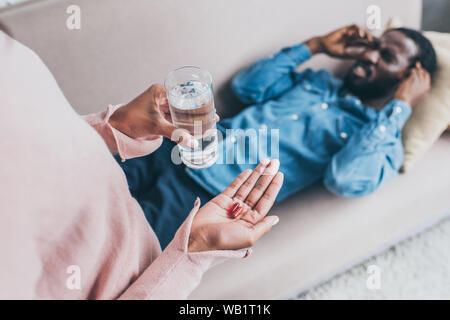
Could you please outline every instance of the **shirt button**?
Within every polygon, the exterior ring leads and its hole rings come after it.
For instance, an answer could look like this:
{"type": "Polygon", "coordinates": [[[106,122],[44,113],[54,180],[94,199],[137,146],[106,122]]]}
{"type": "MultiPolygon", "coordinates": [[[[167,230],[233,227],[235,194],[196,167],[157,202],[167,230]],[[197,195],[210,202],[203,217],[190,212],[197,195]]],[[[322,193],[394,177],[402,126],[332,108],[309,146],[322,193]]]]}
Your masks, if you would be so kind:
{"type": "Polygon", "coordinates": [[[322,103],[321,108],[325,110],[326,109],[328,108],[328,104],[326,103],[322,103]]]}
{"type": "Polygon", "coordinates": [[[402,112],[402,108],[399,106],[398,105],[395,109],[395,112],[398,114],[402,112]]]}
{"type": "Polygon", "coordinates": [[[356,105],[361,105],[361,102],[358,98],[355,102],[356,105]]]}
{"type": "Polygon", "coordinates": [[[348,135],[346,132],[342,132],[341,131],[340,136],[342,139],[345,139],[349,136],[348,135]]]}
{"type": "Polygon", "coordinates": [[[384,125],[380,125],[379,128],[379,129],[381,132],[385,132],[386,131],[386,127],[384,125]]]}
{"type": "Polygon", "coordinates": [[[269,129],[268,128],[266,124],[262,124],[260,127],[260,129],[265,130],[269,129]]]}
{"type": "Polygon", "coordinates": [[[306,83],[305,88],[308,92],[309,91],[312,89],[311,85],[307,84],[306,83]]]}
{"type": "Polygon", "coordinates": [[[236,140],[236,136],[235,138],[234,136],[230,138],[231,142],[235,143],[237,139],[236,140]]]}
{"type": "Polygon", "coordinates": [[[298,120],[298,115],[296,114],[292,114],[291,116],[292,120],[298,120]]]}

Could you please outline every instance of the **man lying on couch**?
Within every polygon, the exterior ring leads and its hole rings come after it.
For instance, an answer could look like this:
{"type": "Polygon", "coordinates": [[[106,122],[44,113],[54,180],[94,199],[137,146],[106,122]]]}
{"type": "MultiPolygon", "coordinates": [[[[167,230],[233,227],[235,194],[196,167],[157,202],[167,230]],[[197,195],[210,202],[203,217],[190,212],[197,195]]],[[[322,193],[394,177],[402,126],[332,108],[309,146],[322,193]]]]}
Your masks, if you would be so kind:
{"type": "MultiPolygon", "coordinates": [[[[270,142],[272,129],[278,129],[280,171],[285,174],[284,185],[276,201],[278,201],[320,180],[334,194],[347,197],[363,196],[371,193],[394,177],[402,164],[403,154],[401,131],[414,106],[426,95],[430,88],[430,78],[437,66],[436,55],[430,42],[417,31],[402,28],[387,31],[379,39],[354,24],[283,50],[273,56],[259,61],[237,75],[232,82],[233,91],[242,102],[251,105],[234,117],[219,122],[218,127],[224,134],[224,139],[218,148],[227,153],[232,147],[234,159],[253,153],[261,159],[267,156],[260,143],[235,147],[236,137],[225,129],[266,129],[270,142]],[[357,59],[343,80],[337,79],[326,70],[296,72],[296,68],[317,53],[324,53],[336,58],[357,59]]],[[[201,170],[194,170],[166,161],[167,157],[172,151],[174,144],[167,140],[158,151],[146,157],[120,163],[127,176],[131,192],[142,206],[148,220],[157,234],[163,247],[169,242],[198,194],[204,203],[221,191],[242,171],[256,165],[247,162],[229,161],[201,170]],[[162,216],[160,212],[172,212],[174,216],[162,216]]],[[[112,115],[111,119],[122,116],[125,106],[112,115]]],[[[243,195],[242,201],[251,201],[243,195]]],[[[273,161],[271,165],[278,166],[278,162],[273,161]]]]}

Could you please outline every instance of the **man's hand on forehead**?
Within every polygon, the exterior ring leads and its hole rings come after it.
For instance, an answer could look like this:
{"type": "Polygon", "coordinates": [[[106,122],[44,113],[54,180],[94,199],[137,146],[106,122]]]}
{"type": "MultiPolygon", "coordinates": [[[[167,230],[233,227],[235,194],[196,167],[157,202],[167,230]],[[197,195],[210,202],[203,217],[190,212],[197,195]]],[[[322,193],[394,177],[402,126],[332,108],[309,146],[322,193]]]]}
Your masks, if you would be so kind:
{"type": "Polygon", "coordinates": [[[369,31],[360,27],[356,25],[353,25],[349,26],[345,34],[347,38],[348,43],[352,43],[352,44],[356,43],[367,44],[374,42],[375,38],[369,31]]]}
{"type": "Polygon", "coordinates": [[[315,37],[305,43],[310,49],[312,53],[325,53],[333,57],[342,58],[357,58],[369,47],[378,42],[378,41],[369,31],[354,24],[348,26],[342,27],[323,36],[315,37]]]}

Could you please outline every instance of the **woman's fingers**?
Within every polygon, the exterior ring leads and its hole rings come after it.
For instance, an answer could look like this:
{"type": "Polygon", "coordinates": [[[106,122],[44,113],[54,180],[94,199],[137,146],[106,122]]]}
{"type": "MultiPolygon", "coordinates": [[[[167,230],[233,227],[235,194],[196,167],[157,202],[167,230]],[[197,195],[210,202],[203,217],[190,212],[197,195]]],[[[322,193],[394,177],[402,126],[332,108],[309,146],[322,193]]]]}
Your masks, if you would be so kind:
{"type": "Polygon", "coordinates": [[[250,228],[250,235],[251,238],[248,245],[253,246],[257,240],[258,240],[267,233],[271,230],[271,228],[279,222],[279,218],[276,216],[269,216],[267,217],[255,224],[250,228]]]}
{"type": "Polygon", "coordinates": [[[197,148],[199,144],[197,140],[192,136],[191,136],[187,130],[181,129],[176,127],[171,123],[162,117],[157,120],[155,128],[156,133],[160,135],[164,136],[181,145],[188,148],[197,148]]]}
{"type": "Polygon", "coordinates": [[[261,161],[261,162],[253,171],[252,173],[240,187],[235,196],[234,195],[235,199],[239,200],[243,202],[246,198],[249,193],[251,192],[258,180],[264,172],[266,168],[270,163],[270,159],[265,159],[261,161]]]}
{"type": "Polygon", "coordinates": [[[266,169],[263,176],[259,180],[255,187],[253,188],[244,201],[250,208],[254,207],[262,196],[270,184],[278,170],[280,164],[279,160],[275,159],[274,158],[266,169]]]}
{"type": "Polygon", "coordinates": [[[252,171],[251,169],[247,169],[238,175],[233,181],[222,193],[223,194],[231,198],[233,198],[241,186],[247,179],[250,175],[251,175],[252,171]]]}
{"type": "Polygon", "coordinates": [[[217,249],[225,250],[228,249],[239,249],[251,247],[263,236],[270,231],[271,228],[279,222],[279,218],[276,216],[270,216],[263,219],[255,224],[246,223],[241,221],[235,221],[220,229],[221,234],[220,237],[220,243],[217,249]]]}
{"type": "Polygon", "coordinates": [[[274,202],[281,188],[283,183],[284,177],[283,173],[278,172],[274,177],[262,196],[259,200],[254,209],[260,216],[265,216],[273,205],[274,202]]]}
{"type": "Polygon", "coordinates": [[[191,136],[187,130],[176,128],[171,121],[168,99],[164,87],[160,84],[154,84],[136,99],[138,101],[144,106],[145,111],[149,118],[147,125],[147,130],[153,132],[148,132],[147,136],[150,134],[164,136],[188,148],[194,148],[198,147],[198,142],[191,136]]]}
{"type": "Polygon", "coordinates": [[[168,106],[169,104],[169,103],[166,92],[163,88],[158,87],[158,88],[155,94],[155,102],[160,106],[168,106]]]}
{"type": "Polygon", "coordinates": [[[221,238],[225,241],[220,245],[220,249],[239,249],[251,247],[262,237],[271,230],[271,228],[279,222],[279,218],[276,216],[268,216],[261,220],[256,223],[248,223],[240,221],[236,221],[229,225],[236,229],[232,231],[229,229],[225,231],[226,235],[222,234],[221,238]],[[244,229],[242,230],[242,226],[244,229]]]}

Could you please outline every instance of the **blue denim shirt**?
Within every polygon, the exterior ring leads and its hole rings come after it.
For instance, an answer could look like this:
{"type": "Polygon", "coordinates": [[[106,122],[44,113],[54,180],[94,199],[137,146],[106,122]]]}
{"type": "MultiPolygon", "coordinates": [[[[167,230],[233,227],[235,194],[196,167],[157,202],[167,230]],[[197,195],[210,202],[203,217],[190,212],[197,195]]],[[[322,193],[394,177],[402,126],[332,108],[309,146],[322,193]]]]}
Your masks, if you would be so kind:
{"type": "Polygon", "coordinates": [[[285,48],[273,56],[261,60],[239,73],[232,81],[233,91],[243,103],[252,104],[235,117],[220,122],[218,127],[224,134],[224,139],[219,144],[219,153],[229,164],[217,164],[202,170],[185,169],[189,175],[208,191],[215,195],[224,190],[241,171],[256,167],[256,162],[243,161],[230,163],[239,158],[249,159],[249,154],[257,154],[258,162],[267,156],[278,157],[280,161],[280,170],[285,176],[284,184],[278,196],[277,201],[281,200],[295,192],[321,180],[329,191],[345,197],[355,197],[369,194],[388,181],[396,175],[403,161],[403,150],[401,138],[401,129],[411,113],[411,107],[405,101],[393,99],[380,111],[364,105],[359,99],[347,93],[341,80],[333,77],[327,70],[295,72],[298,65],[310,58],[311,54],[307,46],[300,44],[289,48],[285,48]],[[268,142],[279,142],[278,154],[270,154],[271,148],[264,144],[249,138],[245,147],[238,146],[235,135],[226,129],[245,129],[251,128],[267,130],[268,142]],[[272,134],[270,129],[279,129],[278,134],[272,134]]]}

